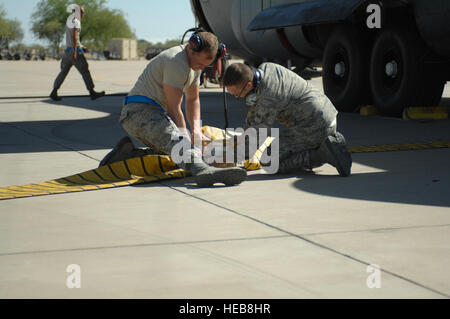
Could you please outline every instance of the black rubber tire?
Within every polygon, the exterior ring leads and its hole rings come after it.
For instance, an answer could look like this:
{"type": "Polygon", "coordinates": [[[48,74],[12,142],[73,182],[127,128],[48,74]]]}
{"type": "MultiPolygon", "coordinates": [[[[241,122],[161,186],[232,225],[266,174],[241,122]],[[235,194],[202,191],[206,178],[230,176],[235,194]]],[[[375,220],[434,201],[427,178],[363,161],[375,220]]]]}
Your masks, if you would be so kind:
{"type": "Polygon", "coordinates": [[[370,65],[370,85],[374,103],[378,108],[382,114],[392,116],[400,116],[405,108],[413,106],[422,106],[437,105],[441,97],[445,82],[439,75],[434,75],[429,71],[424,63],[424,59],[428,50],[415,29],[396,26],[388,28],[382,31],[379,35],[374,44],[370,65]],[[385,72],[386,64],[391,61],[395,61],[397,66],[397,74],[393,77],[389,77],[385,72]]]}
{"type": "Polygon", "coordinates": [[[332,34],[327,42],[323,57],[323,85],[325,93],[339,111],[352,112],[362,105],[367,104],[371,101],[370,97],[368,68],[369,58],[367,41],[354,28],[343,26],[336,29],[332,34]],[[335,73],[335,66],[340,62],[344,63],[345,69],[344,74],[340,76],[335,73]]]}

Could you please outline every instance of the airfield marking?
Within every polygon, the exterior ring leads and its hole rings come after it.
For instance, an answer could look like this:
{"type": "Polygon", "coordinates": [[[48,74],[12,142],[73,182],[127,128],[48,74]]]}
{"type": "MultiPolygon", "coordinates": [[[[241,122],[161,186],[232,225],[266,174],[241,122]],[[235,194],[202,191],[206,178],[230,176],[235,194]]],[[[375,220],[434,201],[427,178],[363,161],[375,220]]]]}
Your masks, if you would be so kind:
{"type": "MultiPolygon", "coordinates": [[[[66,177],[53,180],[48,182],[18,186],[0,187],[0,200],[5,200],[30,197],[105,189],[155,182],[167,179],[183,178],[189,175],[186,172],[176,166],[171,160],[169,156],[157,155],[149,155],[138,158],[134,158],[118,162],[92,170],[66,177]]],[[[351,153],[364,153],[419,150],[450,148],[450,142],[446,141],[438,141],[434,142],[429,142],[405,144],[393,144],[350,146],[348,148],[351,153]]],[[[258,169],[251,161],[246,164],[246,169],[251,170],[258,169]]]]}

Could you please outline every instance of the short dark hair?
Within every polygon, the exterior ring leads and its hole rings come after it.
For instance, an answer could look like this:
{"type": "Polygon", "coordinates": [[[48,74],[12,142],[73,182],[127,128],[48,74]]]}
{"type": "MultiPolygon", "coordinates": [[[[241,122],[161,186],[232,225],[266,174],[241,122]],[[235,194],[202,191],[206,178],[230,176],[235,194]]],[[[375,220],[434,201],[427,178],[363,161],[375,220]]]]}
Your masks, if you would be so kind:
{"type": "Polygon", "coordinates": [[[247,82],[253,80],[253,73],[250,67],[242,63],[234,63],[229,66],[226,70],[224,75],[223,84],[226,86],[242,85],[247,82]]]}
{"type": "Polygon", "coordinates": [[[201,52],[206,52],[208,53],[210,58],[215,58],[217,54],[219,45],[217,37],[213,33],[207,32],[200,32],[196,34],[201,38],[203,46],[201,52]]]}

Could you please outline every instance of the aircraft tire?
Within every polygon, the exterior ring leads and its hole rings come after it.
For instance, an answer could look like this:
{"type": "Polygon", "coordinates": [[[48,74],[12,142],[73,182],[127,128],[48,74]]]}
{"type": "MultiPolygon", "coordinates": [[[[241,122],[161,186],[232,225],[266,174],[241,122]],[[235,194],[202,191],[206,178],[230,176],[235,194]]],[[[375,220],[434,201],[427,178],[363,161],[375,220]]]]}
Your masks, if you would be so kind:
{"type": "Polygon", "coordinates": [[[435,79],[430,80],[425,70],[424,59],[427,49],[418,34],[409,28],[397,26],[384,29],[378,36],[374,44],[370,64],[370,85],[374,103],[382,114],[390,116],[400,116],[404,108],[412,106],[424,106],[432,102],[436,101],[436,96],[442,94],[435,79]]]}
{"type": "Polygon", "coordinates": [[[370,97],[368,68],[369,58],[367,40],[353,28],[343,26],[336,29],[332,34],[327,42],[323,57],[323,85],[325,93],[339,111],[351,112],[356,110],[359,106],[370,103],[370,97]]]}

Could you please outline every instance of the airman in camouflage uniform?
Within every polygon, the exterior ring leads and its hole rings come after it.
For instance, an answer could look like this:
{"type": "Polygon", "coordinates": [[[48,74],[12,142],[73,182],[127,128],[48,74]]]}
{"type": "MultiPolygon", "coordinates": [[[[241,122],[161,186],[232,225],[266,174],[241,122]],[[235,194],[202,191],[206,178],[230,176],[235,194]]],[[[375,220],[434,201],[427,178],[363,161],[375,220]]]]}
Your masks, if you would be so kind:
{"type": "Polygon", "coordinates": [[[217,182],[223,183],[227,185],[235,185],[244,181],[247,175],[245,170],[239,167],[225,168],[218,168],[210,166],[203,161],[201,150],[194,141],[201,141],[204,137],[201,131],[199,88],[201,70],[213,62],[218,52],[218,41],[216,36],[207,32],[202,32],[192,36],[188,45],[181,45],[165,50],[151,60],[131,91],[125,99],[120,119],[120,123],[126,131],[149,147],[150,151],[135,148],[129,137],[124,137],[108,155],[101,161],[100,165],[105,165],[117,161],[148,154],[164,154],[171,155],[173,160],[182,168],[192,174],[199,186],[210,186],[217,182]],[[181,107],[184,93],[186,97],[186,121],[181,107]],[[186,122],[190,123],[191,135],[187,129],[186,122]]]}
{"type": "Polygon", "coordinates": [[[345,139],[341,134],[336,131],[336,116],[338,112],[327,97],[294,72],[277,64],[271,63],[263,63],[256,69],[252,69],[246,65],[238,63],[230,66],[227,70],[224,77],[224,83],[230,93],[239,98],[243,96],[250,107],[244,129],[251,128],[270,128],[274,126],[275,120],[286,126],[280,130],[279,139],[279,173],[287,173],[302,170],[309,170],[327,163],[335,166],[341,176],[349,176],[352,162],[350,154],[347,149],[345,139]]]}

